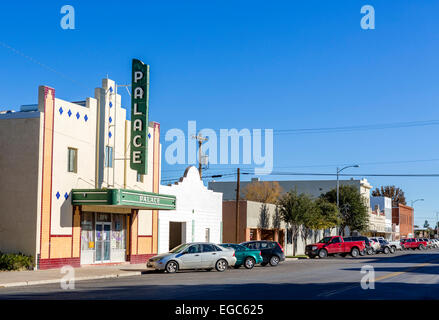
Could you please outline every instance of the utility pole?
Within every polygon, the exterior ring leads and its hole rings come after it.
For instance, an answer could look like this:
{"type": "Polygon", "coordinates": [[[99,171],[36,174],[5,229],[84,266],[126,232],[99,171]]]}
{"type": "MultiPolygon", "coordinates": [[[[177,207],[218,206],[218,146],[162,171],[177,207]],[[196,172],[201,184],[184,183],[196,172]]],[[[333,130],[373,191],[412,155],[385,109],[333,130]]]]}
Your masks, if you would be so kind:
{"type": "Polygon", "coordinates": [[[200,133],[198,136],[192,136],[192,138],[197,140],[198,144],[199,163],[199,169],[200,179],[202,179],[202,153],[201,151],[202,143],[208,140],[208,138],[207,137],[203,137],[200,133]]]}
{"type": "Polygon", "coordinates": [[[236,243],[239,243],[239,207],[240,189],[240,168],[237,168],[237,178],[236,197],[236,222],[235,220],[236,226],[236,243]]]}

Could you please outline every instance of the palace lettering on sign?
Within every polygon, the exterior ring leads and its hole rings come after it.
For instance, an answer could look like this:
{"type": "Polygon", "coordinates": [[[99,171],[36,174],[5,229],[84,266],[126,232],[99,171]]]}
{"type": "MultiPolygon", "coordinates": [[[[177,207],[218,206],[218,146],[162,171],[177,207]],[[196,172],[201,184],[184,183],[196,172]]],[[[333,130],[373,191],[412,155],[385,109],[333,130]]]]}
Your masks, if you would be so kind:
{"type": "Polygon", "coordinates": [[[148,141],[147,137],[148,133],[148,118],[149,86],[149,65],[145,65],[142,61],[133,58],[132,69],[132,93],[131,100],[132,104],[131,109],[131,145],[130,168],[137,171],[140,174],[147,174],[148,145],[148,141]]]}

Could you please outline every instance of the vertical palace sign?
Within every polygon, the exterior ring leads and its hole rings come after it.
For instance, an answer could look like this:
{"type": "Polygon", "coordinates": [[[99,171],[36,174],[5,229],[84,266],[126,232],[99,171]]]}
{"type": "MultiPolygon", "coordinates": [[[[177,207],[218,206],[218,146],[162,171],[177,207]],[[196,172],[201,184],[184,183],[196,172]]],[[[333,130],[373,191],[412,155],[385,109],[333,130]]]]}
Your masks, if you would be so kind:
{"type": "Polygon", "coordinates": [[[137,171],[140,174],[147,174],[148,150],[148,129],[149,125],[148,120],[149,84],[149,65],[145,65],[142,61],[133,58],[132,67],[132,83],[131,106],[131,145],[130,168],[137,171]]]}

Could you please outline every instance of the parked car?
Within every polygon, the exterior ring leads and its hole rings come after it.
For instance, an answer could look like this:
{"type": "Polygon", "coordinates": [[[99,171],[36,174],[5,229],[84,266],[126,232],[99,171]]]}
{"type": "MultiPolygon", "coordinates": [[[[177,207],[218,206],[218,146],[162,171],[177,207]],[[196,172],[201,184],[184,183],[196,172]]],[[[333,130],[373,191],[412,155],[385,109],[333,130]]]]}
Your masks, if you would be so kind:
{"type": "Polygon", "coordinates": [[[153,268],[157,270],[165,271],[169,273],[174,273],[179,270],[188,269],[205,269],[209,271],[215,268],[217,271],[222,272],[226,270],[230,266],[234,266],[236,262],[235,251],[221,247],[212,243],[186,243],[178,246],[167,253],[154,256],[147,261],[147,267],[153,268]]]}
{"type": "Polygon", "coordinates": [[[305,246],[305,254],[312,258],[318,257],[321,258],[325,258],[329,255],[338,254],[345,256],[349,253],[353,257],[357,257],[361,254],[359,253],[364,250],[366,246],[364,241],[353,241],[345,242],[342,236],[332,236],[330,237],[325,237],[317,243],[305,246]]]}
{"type": "Polygon", "coordinates": [[[383,253],[387,254],[390,253],[394,253],[396,250],[382,237],[374,237],[376,238],[372,238],[372,240],[377,242],[380,246],[378,250],[376,251],[379,253],[383,253]]]}
{"type": "Polygon", "coordinates": [[[400,243],[403,250],[407,250],[410,249],[405,246],[406,239],[400,239],[400,243]]]}
{"type": "Polygon", "coordinates": [[[261,240],[251,241],[241,243],[241,245],[253,250],[260,250],[263,259],[262,266],[266,266],[268,264],[275,266],[279,264],[280,262],[285,260],[285,255],[284,250],[279,243],[275,241],[261,240]]]}
{"type": "Polygon", "coordinates": [[[415,250],[416,249],[425,250],[427,247],[427,242],[414,238],[406,238],[404,242],[404,247],[407,249],[411,249],[415,250]]]}
{"type": "Polygon", "coordinates": [[[344,241],[346,242],[357,241],[364,241],[365,243],[365,249],[359,253],[361,254],[359,255],[363,255],[367,254],[370,255],[374,254],[374,249],[372,246],[372,244],[368,237],[364,236],[352,236],[348,237],[344,237],[344,241]]]}
{"type": "Polygon", "coordinates": [[[439,240],[437,239],[430,239],[432,242],[432,247],[435,248],[439,248],[439,240]]]}
{"type": "Polygon", "coordinates": [[[402,246],[400,241],[398,240],[395,241],[389,241],[390,246],[395,250],[393,251],[401,250],[405,249],[402,246]]]}
{"type": "Polygon", "coordinates": [[[236,269],[244,265],[244,267],[248,269],[252,269],[255,265],[264,262],[261,254],[261,250],[253,250],[239,244],[227,243],[219,244],[219,246],[226,248],[233,249],[235,252],[235,256],[237,260],[234,266],[236,269]]]}
{"type": "Polygon", "coordinates": [[[387,240],[379,239],[378,238],[379,245],[380,243],[380,248],[379,252],[381,252],[385,254],[394,253],[395,251],[396,250],[392,248],[387,240]]]}
{"type": "Polygon", "coordinates": [[[427,248],[432,248],[433,244],[431,240],[427,238],[419,238],[420,241],[425,241],[427,244],[427,248]]]}
{"type": "Polygon", "coordinates": [[[379,252],[381,246],[380,245],[378,241],[376,240],[372,240],[374,239],[370,238],[371,244],[373,248],[374,252],[375,253],[379,252]]]}

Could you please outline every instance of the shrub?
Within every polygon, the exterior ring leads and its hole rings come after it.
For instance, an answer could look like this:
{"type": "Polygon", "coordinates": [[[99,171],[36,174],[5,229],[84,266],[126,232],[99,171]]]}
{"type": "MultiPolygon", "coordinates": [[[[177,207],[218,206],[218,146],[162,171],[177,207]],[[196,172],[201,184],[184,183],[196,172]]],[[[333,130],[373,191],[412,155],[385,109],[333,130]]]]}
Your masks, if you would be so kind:
{"type": "Polygon", "coordinates": [[[15,270],[29,270],[33,268],[34,261],[32,256],[28,256],[21,253],[16,254],[14,253],[8,253],[8,254],[0,252],[0,270],[4,270],[8,271],[15,270]]]}

